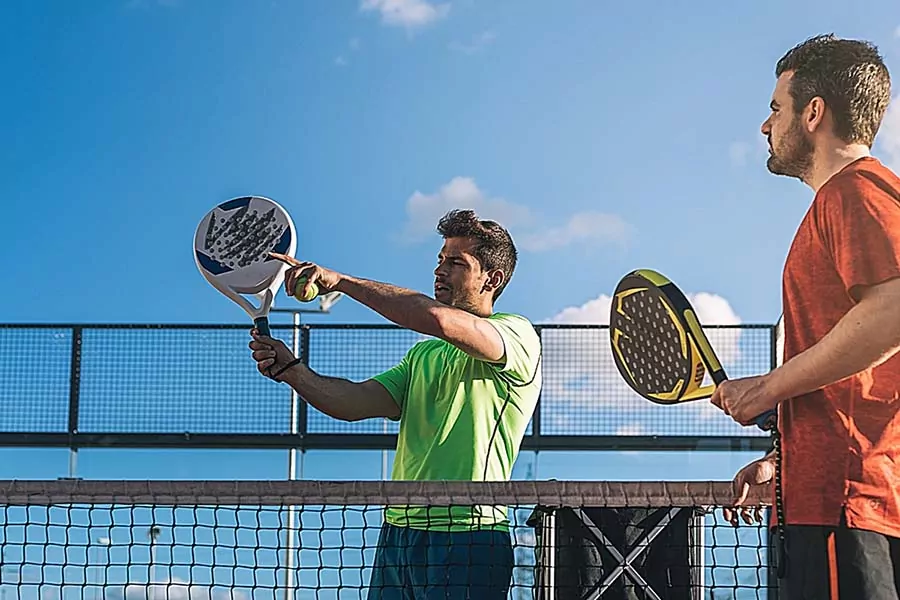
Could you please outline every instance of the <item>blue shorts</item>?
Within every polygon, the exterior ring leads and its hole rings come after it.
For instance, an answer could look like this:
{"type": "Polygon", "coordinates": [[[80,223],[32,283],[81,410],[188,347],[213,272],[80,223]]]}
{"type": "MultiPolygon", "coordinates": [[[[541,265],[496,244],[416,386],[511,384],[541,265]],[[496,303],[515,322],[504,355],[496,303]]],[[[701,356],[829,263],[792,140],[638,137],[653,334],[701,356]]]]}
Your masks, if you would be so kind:
{"type": "Polygon", "coordinates": [[[501,531],[484,530],[468,532],[451,532],[429,531],[398,527],[384,523],[381,529],[370,582],[368,599],[399,600],[463,599],[506,600],[510,588],[513,569],[513,554],[510,533],[501,531]]]}

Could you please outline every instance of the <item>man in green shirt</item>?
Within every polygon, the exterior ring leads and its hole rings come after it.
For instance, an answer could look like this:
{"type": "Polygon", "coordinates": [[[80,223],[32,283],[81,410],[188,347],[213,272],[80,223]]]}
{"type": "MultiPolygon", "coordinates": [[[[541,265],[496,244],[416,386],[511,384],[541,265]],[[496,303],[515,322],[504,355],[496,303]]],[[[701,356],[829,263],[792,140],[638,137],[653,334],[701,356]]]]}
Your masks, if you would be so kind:
{"type": "MultiPolygon", "coordinates": [[[[314,264],[275,255],[291,265],[284,282],[290,295],[302,276],[307,278],[304,288],[315,282],[322,291],[341,291],[399,325],[433,338],[415,344],[396,366],[363,382],[320,376],[298,361],[282,342],[254,333],[250,346],[260,372],[290,385],[311,405],[334,418],[350,421],[380,417],[401,421],[392,476],[394,480],[508,481],[524,434],[535,409],[541,385],[539,337],[530,322],[522,316],[494,311],[494,304],[510,280],[517,262],[517,250],[508,232],[497,223],[479,219],[472,210],[457,210],[446,213],[436,228],[444,240],[435,270],[434,298],[388,284],[345,275],[314,264]]],[[[390,506],[386,510],[370,581],[370,598],[395,599],[465,598],[506,599],[511,582],[513,557],[506,507],[498,506],[412,507],[390,506]]]]}

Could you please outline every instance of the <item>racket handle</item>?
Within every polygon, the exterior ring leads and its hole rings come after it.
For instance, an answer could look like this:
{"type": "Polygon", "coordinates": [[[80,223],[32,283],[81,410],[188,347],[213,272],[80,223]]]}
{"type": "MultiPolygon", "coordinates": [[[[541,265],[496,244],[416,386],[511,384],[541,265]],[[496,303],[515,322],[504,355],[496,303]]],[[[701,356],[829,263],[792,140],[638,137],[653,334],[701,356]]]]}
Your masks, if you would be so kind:
{"type": "Polygon", "coordinates": [[[254,324],[260,335],[264,336],[271,337],[268,319],[265,315],[254,319],[254,324]]]}
{"type": "Polygon", "coordinates": [[[755,424],[763,431],[768,431],[774,429],[777,424],[777,410],[773,409],[761,415],[754,420],[755,424]]]}

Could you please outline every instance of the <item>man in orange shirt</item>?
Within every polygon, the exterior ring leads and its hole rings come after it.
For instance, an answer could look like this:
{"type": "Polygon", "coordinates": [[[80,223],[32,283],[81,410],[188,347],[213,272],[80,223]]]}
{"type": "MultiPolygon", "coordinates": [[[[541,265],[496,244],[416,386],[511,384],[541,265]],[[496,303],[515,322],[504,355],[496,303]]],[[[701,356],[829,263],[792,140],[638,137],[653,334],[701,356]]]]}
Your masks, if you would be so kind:
{"type": "MultiPolygon", "coordinates": [[[[770,114],[760,129],[769,141],[768,169],[774,174],[797,178],[814,190],[815,196],[796,233],[784,266],[782,298],[784,313],[784,364],[766,375],[726,381],[710,400],[740,424],[751,425],[754,417],[773,408],[779,408],[784,548],[782,577],[779,581],[780,599],[897,600],[900,587],[900,353],[900,178],[869,153],[890,101],[890,76],[876,48],[868,43],[829,36],[814,37],[789,51],[778,63],[770,114]]],[[[769,484],[775,475],[775,455],[771,454],[743,468],[735,477],[736,507],[745,499],[751,484],[769,484]]],[[[735,524],[738,517],[729,509],[725,516],[735,524]]]]}

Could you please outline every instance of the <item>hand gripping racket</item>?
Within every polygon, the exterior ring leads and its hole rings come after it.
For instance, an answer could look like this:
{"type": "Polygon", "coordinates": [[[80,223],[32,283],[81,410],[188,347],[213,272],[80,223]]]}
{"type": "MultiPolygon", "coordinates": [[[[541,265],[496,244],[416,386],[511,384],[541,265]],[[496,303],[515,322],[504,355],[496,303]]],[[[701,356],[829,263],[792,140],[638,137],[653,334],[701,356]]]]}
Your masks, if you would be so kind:
{"type": "Polygon", "coordinates": [[[194,237],[194,258],[200,272],[212,286],[243,308],[254,322],[261,335],[270,336],[268,316],[276,294],[283,281],[287,265],[268,256],[269,251],[293,256],[296,249],[296,233],[292,220],[283,207],[268,198],[256,196],[244,196],[221,203],[208,212],[199,223],[194,237]],[[240,294],[252,295],[259,302],[257,307],[240,294]]]}
{"type": "MultiPolygon", "coordinates": [[[[711,397],[716,387],[727,379],[726,373],[703,330],[689,301],[677,286],[661,274],[649,269],[640,269],[627,274],[615,288],[610,315],[610,339],[614,361],[619,372],[632,389],[646,399],[659,404],[677,404],[711,397]],[[707,370],[714,383],[710,385],[702,385],[707,370]]],[[[772,410],[758,417],[754,422],[761,430],[771,430],[776,424],[776,412],[772,410]]]]}

